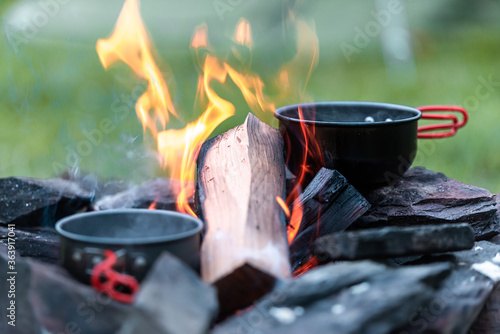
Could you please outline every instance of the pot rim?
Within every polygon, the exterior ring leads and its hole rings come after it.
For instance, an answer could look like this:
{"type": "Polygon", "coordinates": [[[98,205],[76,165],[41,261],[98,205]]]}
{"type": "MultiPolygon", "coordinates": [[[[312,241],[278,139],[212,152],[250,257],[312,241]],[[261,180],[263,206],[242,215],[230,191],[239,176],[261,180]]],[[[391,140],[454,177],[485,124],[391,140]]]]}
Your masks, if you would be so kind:
{"type": "Polygon", "coordinates": [[[198,218],[185,214],[173,211],[161,210],[137,209],[115,209],[113,210],[99,211],[79,213],[63,218],[56,223],[55,228],[59,235],[70,240],[82,242],[86,243],[99,244],[111,246],[131,246],[162,243],[173,241],[177,241],[185,239],[200,233],[203,227],[202,221],[198,218]],[[127,214],[144,214],[149,215],[153,214],[161,216],[171,217],[174,216],[194,222],[197,225],[191,230],[178,233],[160,236],[134,238],[126,237],[128,238],[121,237],[117,238],[107,237],[98,237],[75,233],[64,230],[64,225],[68,224],[76,220],[83,218],[87,219],[93,216],[118,215],[127,214]]]}
{"type": "Polygon", "coordinates": [[[397,124],[408,123],[419,120],[422,115],[421,111],[415,108],[404,105],[380,102],[356,101],[323,101],[321,102],[316,102],[302,103],[284,106],[277,108],[274,113],[275,117],[279,120],[298,124],[303,123],[308,125],[323,126],[354,127],[364,127],[385,126],[389,126],[397,124]],[[300,107],[315,107],[313,106],[326,107],[344,106],[365,108],[368,107],[372,108],[391,109],[397,109],[411,112],[415,114],[414,116],[402,119],[394,120],[391,122],[335,122],[327,121],[305,120],[301,120],[297,118],[284,115],[285,112],[300,107]]]}

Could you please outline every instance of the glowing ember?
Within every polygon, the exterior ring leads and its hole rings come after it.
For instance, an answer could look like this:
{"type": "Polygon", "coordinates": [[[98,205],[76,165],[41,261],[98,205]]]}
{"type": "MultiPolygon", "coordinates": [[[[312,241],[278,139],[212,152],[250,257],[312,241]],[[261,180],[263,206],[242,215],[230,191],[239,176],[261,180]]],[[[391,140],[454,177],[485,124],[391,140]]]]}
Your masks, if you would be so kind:
{"type": "Polygon", "coordinates": [[[319,262],[315,255],[311,258],[305,263],[300,267],[293,272],[293,276],[295,277],[299,277],[300,276],[309,270],[319,265],[319,262]]]}

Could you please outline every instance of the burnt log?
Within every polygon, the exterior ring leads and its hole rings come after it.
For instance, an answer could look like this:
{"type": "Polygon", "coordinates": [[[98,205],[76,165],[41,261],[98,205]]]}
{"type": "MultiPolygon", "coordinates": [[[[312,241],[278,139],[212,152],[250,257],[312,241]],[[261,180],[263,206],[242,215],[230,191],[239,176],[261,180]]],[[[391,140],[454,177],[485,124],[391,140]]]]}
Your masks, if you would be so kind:
{"type": "MultiPolygon", "coordinates": [[[[421,307],[397,333],[411,334],[426,333],[461,334],[469,333],[473,334],[482,333],[498,333],[498,313],[490,313],[484,310],[495,296],[493,294],[499,286],[498,282],[490,277],[488,271],[484,271],[480,264],[486,262],[492,262],[499,250],[498,246],[486,241],[477,242],[472,250],[455,252],[450,259],[454,264],[452,275],[446,279],[440,289],[431,301],[421,307]]],[[[426,257],[425,262],[441,261],[443,257],[437,256],[426,257]]]]}
{"type": "MultiPolygon", "coordinates": [[[[494,289],[484,305],[476,319],[471,327],[470,334],[492,334],[500,332],[500,283],[497,278],[494,277],[490,278],[494,285],[494,289]]],[[[483,262],[488,262],[500,268],[500,238],[497,236],[493,242],[482,241],[477,243],[474,252],[462,252],[460,259],[467,262],[469,265],[471,262],[478,263],[483,262]]],[[[497,201],[499,195],[497,193],[497,201]]]]}
{"type": "Polygon", "coordinates": [[[201,148],[198,160],[198,194],[199,204],[207,229],[201,248],[201,273],[203,280],[217,288],[221,315],[247,306],[272,289],[276,280],[290,277],[290,267],[284,214],[276,199],[285,195],[285,165],[283,155],[283,140],[279,131],[265,124],[252,114],[249,114],[244,124],[228,131],[206,142],[201,148]]]}
{"type": "Polygon", "coordinates": [[[35,179],[27,178],[12,177],[8,178],[0,179],[0,225],[15,224],[16,228],[38,226],[54,226],[55,222],[64,217],[78,212],[87,210],[91,201],[91,194],[74,182],[57,178],[51,179],[35,179]]]}
{"type": "Polygon", "coordinates": [[[0,303],[3,318],[0,322],[0,333],[19,334],[24,334],[29,333],[38,334],[42,334],[42,327],[36,318],[34,309],[29,300],[30,274],[30,269],[28,264],[24,261],[20,260],[15,252],[9,254],[7,246],[0,245],[0,268],[2,268],[0,275],[0,303]],[[11,268],[8,261],[16,261],[15,265],[11,268]],[[12,272],[16,274],[9,274],[12,272]]]}
{"type": "Polygon", "coordinates": [[[388,185],[376,188],[360,190],[373,207],[355,223],[359,227],[380,227],[389,225],[404,226],[451,223],[469,223],[474,230],[476,240],[484,240],[499,233],[499,220],[494,195],[484,189],[462,183],[456,180],[448,178],[443,174],[427,170],[422,167],[415,167],[406,172],[403,177],[388,185]]]}
{"type": "Polygon", "coordinates": [[[335,233],[324,236],[315,241],[313,245],[313,253],[320,262],[326,262],[340,260],[373,259],[378,258],[386,258],[447,252],[470,249],[474,246],[474,234],[472,228],[467,224],[446,224],[444,225],[416,226],[412,227],[390,227],[335,233]]]}
{"type": "Polygon", "coordinates": [[[436,333],[445,334],[466,334],[475,320],[492,291],[493,287],[492,282],[480,274],[472,271],[468,268],[459,268],[454,269],[451,275],[444,281],[442,286],[437,292],[431,301],[421,306],[415,313],[411,315],[406,325],[394,333],[403,334],[436,333]]]}
{"type": "Polygon", "coordinates": [[[160,328],[163,332],[173,334],[183,334],[187,333],[198,334],[206,333],[217,314],[217,303],[215,289],[203,283],[194,271],[168,252],[164,252],[156,261],[145,279],[141,284],[141,288],[136,298],[134,305],[140,312],[142,316],[133,315],[123,324],[120,334],[131,333],[144,333],[145,323],[155,323],[155,328],[160,328]]]}
{"type": "Polygon", "coordinates": [[[310,246],[318,238],[336,232],[344,231],[348,227],[360,217],[370,208],[370,204],[366,200],[338,171],[322,168],[316,175],[296,201],[295,205],[300,205],[303,209],[303,216],[296,236],[290,245],[290,250],[292,267],[294,271],[309,260],[312,256],[310,246]]]}
{"type": "MultiPolygon", "coordinates": [[[[111,195],[105,196],[96,202],[94,206],[96,210],[125,209],[128,208],[149,208],[153,205],[155,209],[176,211],[177,194],[179,194],[181,183],[176,180],[164,178],[155,178],[157,179],[150,180],[138,186],[133,187],[127,190],[111,195]]],[[[192,198],[188,201],[191,206],[194,204],[194,199],[192,198]]]]}
{"type": "MultiPolygon", "coordinates": [[[[15,238],[14,236],[16,250],[20,256],[33,258],[37,260],[49,263],[55,263],[59,261],[60,257],[60,238],[53,228],[45,227],[34,227],[32,228],[15,229],[15,238]]],[[[8,227],[0,226],[0,243],[7,245],[9,241],[9,231],[8,227]]]]}
{"type": "Polygon", "coordinates": [[[214,328],[212,334],[253,333],[367,333],[376,334],[389,333],[408,321],[409,317],[423,305],[431,300],[442,282],[450,272],[450,265],[446,263],[405,267],[394,269],[368,261],[332,264],[313,269],[296,279],[284,283],[246,312],[230,318],[214,328]]]}

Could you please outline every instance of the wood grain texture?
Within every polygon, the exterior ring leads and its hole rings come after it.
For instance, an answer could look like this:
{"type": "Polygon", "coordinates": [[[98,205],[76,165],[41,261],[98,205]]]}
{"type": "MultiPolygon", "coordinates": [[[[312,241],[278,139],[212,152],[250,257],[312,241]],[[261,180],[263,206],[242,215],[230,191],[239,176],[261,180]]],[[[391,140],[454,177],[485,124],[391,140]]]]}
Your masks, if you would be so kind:
{"type": "MultiPolygon", "coordinates": [[[[249,290],[257,288],[264,293],[271,289],[275,282],[268,277],[283,279],[290,277],[290,269],[285,217],[276,200],[276,196],[285,197],[285,165],[283,155],[283,140],[279,131],[265,124],[250,113],[244,124],[228,131],[210,140],[202,146],[198,160],[198,197],[201,210],[207,229],[201,249],[201,274],[204,281],[219,286],[219,297],[232,295],[231,288],[239,291],[247,286],[249,290]],[[249,270],[240,269],[252,267],[252,275],[241,275],[249,270]],[[223,280],[224,284],[216,284],[223,280]]],[[[245,294],[238,293],[241,304],[247,304],[254,301],[244,300],[245,294]]],[[[220,301],[222,311],[224,301],[220,301]]]]}

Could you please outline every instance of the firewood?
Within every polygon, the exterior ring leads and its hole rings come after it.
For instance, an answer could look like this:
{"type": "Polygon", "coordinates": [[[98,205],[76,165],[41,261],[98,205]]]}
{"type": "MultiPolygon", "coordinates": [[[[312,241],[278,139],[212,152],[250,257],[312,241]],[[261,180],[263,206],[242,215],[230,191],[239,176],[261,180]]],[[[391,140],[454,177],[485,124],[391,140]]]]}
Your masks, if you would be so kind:
{"type": "Polygon", "coordinates": [[[296,279],[286,282],[264,297],[249,310],[232,317],[217,325],[211,333],[216,334],[261,333],[277,334],[328,333],[368,333],[372,334],[397,333],[395,330],[411,321],[412,317],[431,302],[435,302],[434,296],[442,283],[450,273],[451,265],[447,263],[392,268],[369,261],[331,264],[314,269],[296,279]]]}
{"type": "Polygon", "coordinates": [[[312,256],[310,246],[317,238],[331,233],[343,231],[361,216],[370,208],[370,204],[366,200],[338,171],[322,168],[317,174],[298,199],[304,210],[304,214],[297,235],[290,246],[291,259],[292,267],[294,271],[309,260],[312,256]]]}
{"type": "Polygon", "coordinates": [[[389,227],[334,233],[319,238],[312,244],[313,252],[321,262],[341,260],[371,259],[436,253],[440,253],[470,249],[474,246],[474,232],[468,223],[460,224],[427,225],[408,227],[389,227]]]}
{"type": "Polygon", "coordinates": [[[131,314],[123,325],[119,334],[142,333],[147,326],[146,322],[155,324],[156,329],[153,333],[186,334],[202,334],[206,333],[217,313],[217,303],[215,289],[204,284],[195,272],[176,257],[168,252],[164,252],[157,259],[141,286],[139,293],[136,295],[134,305],[139,311],[144,313],[147,317],[142,317],[135,313],[131,314]]]}
{"type": "Polygon", "coordinates": [[[39,179],[16,177],[0,178],[0,225],[16,224],[16,228],[24,227],[45,226],[54,226],[56,221],[66,216],[85,210],[89,207],[92,197],[91,193],[83,188],[77,183],[59,178],[47,179],[39,179]]]}
{"type": "MultiPolygon", "coordinates": [[[[451,258],[455,264],[453,272],[443,283],[440,289],[432,300],[427,305],[423,305],[410,319],[404,327],[398,329],[395,333],[406,333],[410,334],[425,333],[483,333],[499,333],[500,323],[498,316],[498,304],[500,287],[500,282],[493,277],[488,276],[490,269],[493,276],[499,265],[493,260],[497,255],[499,246],[487,241],[478,241],[472,250],[454,252],[451,258]],[[489,261],[488,271],[477,271],[477,265],[489,261]]],[[[428,256],[425,261],[431,263],[443,261],[443,256],[428,256]]]]}
{"type": "MultiPolygon", "coordinates": [[[[20,256],[25,257],[29,257],[43,262],[52,263],[58,263],[60,260],[61,245],[60,244],[60,237],[53,228],[49,227],[15,228],[15,247],[20,256]]],[[[9,239],[9,228],[0,225],[0,244],[8,245],[9,239]]]]}
{"type": "Polygon", "coordinates": [[[228,131],[206,142],[201,148],[198,160],[198,201],[207,229],[201,248],[201,274],[204,281],[217,287],[221,314],[225,314],[248,305],[272,289],[276,279],[287,279],[290,275],[289,256],[284,213],[276,200],[276,196],[285,197],[285,166],[283,154],[283,140],[279,131],[263,123],[250,113],[244,124],[228,131]]]}

